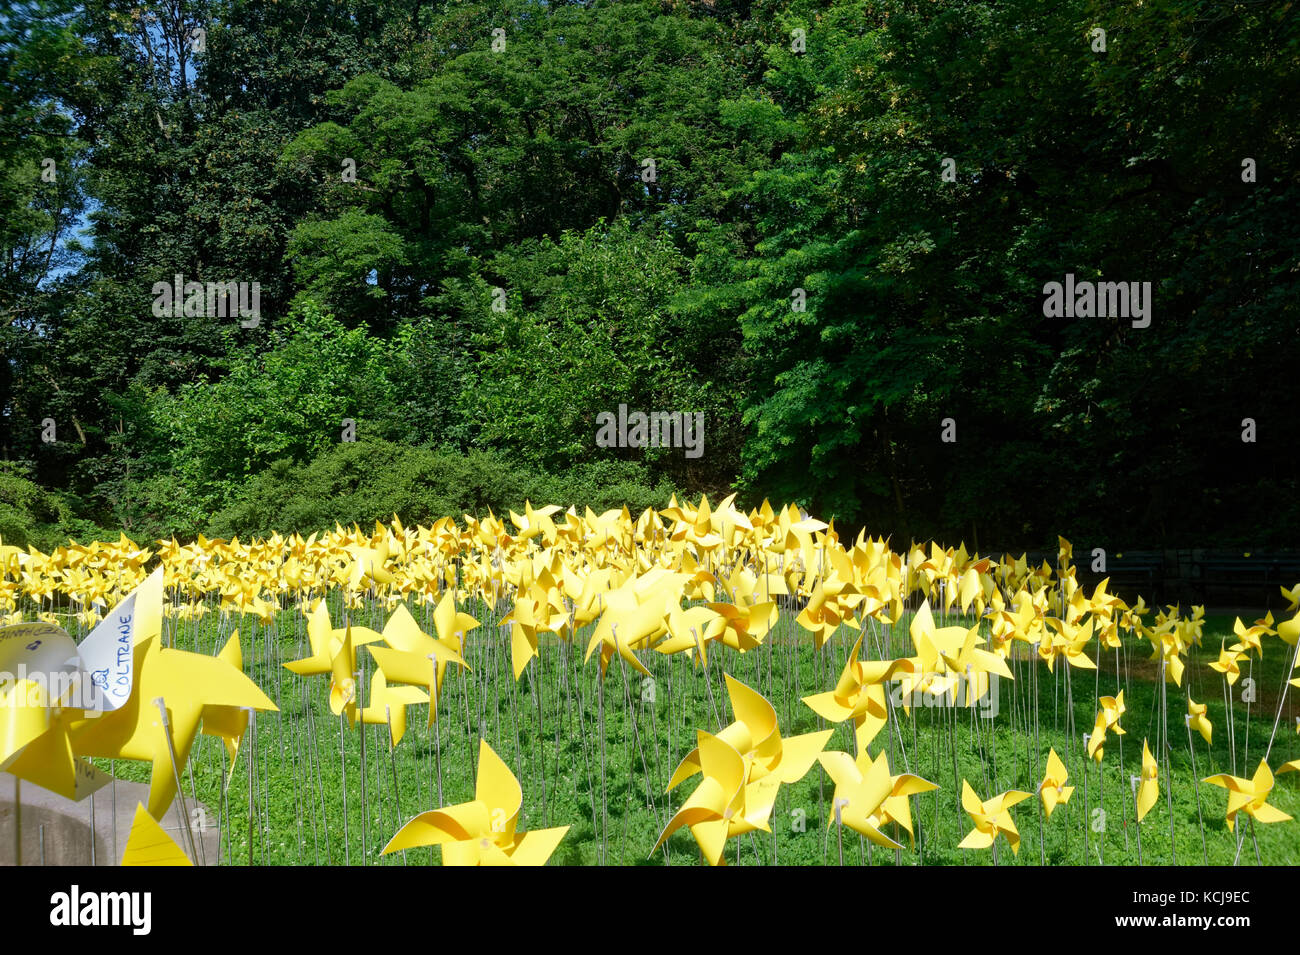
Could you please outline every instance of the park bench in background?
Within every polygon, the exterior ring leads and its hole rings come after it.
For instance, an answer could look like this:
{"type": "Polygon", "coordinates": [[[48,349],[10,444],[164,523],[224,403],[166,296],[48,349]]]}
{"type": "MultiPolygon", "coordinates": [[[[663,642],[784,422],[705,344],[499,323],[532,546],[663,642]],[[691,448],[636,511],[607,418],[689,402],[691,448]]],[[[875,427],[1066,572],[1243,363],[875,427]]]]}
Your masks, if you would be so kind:
{"type": "MultiPolygon", "coordinates": [[[[1140,595],[1153,610],[1175,603],[1186,613],[1194,603],[1206,606],[1208,610],[1223,609],[1258,611],[1260,616],[1270,609],[1276,616],[1285,610],[1287,604],[1278,587],[1291,588],[1300,582],[1300,552],[1247,553],[1218,550],[1119,550],[1107,552],[1105,572],[1092,571],[1092,550],[1076,543],[1074,558],[1076,578],[1087,596],[1103,578],[1109,578],[1108,591],[1131,605],[1140,595]]],[[[1057,563],[1057,551],[1033,550],[1025,552],[1030,567],[1040,567],[1044,561],[1055,570],[1057,563]]],[[[1001,560],[1002,551],[994,555],[1001,560]]]]}
{"type": "Polygon", "coordinates": [[[1202,559],[1193,565],[1193,586],[1198,602],[1208,605],[1258,606],[1262,611],[1266,608],[1276,611],[1287,606],[1279,591],[1279,586],[1291,587],[1300,582],[1300,554],[1252,554],[1248,556],[1239,552],[1207,551],[1202,559]]]}
{"type": "Polygon", "coordinates": [[[1108,592],[1117,595],[1130,604],[1140,596],[1144,598],[1148,606],[1155,607],[1161,605],[1166,599],[1166,561],[1164,551],[1123,550],[1107,554],[1105,573],[1091,571],[1092,562],[1088,553],[1076,554],[1076,578],[1089,594],[1103,578],[1109,578],[1108,592]]]}
{"type": "MultiPolygon", "coordinates": [[[[1126,550],[1107,554],[1105,573],[1093,572],[1091,551],[1076,550],[1074,554],[1075,577],[1088,596],[1102,579],[1109,578],[1108,592],[1119,596],[1129,603],[1135,602],[1140,594],[1149,606],[1157,606],[1165,597],[1166,559],[1163,551],[1126,550]]],[[[1041,566],[1044,560],[1055,570],[1058,556],[1055,551],[1028,551],[1026,556],[1030,566],[1041,566]]]]}

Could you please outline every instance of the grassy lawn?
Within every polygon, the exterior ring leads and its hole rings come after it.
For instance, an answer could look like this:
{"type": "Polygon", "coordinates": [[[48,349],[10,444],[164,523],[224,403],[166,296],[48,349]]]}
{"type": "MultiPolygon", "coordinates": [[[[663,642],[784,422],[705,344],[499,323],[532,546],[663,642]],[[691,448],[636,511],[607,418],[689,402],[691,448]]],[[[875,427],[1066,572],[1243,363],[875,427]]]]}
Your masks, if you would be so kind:
{"type": "MultiPolygon", "coordinates": [[[[589,627],[572,646],[547,641],[517,684],[511,677],[509,629],[482,604],[462,607],[484,623],[466,639],[470,672],[448,670],[435,729],[426,726],[427,706],[410,707],[407,735],[393,750],[385,726],[367,726],[364,737],[328,710],[328,677],[299,678],[281,664],[305,655],[305,623],[297,612],[283,612],[270,628],[250,617],[167,624],[177,647],[212,654],[238,626],[248,673],[281,708],[256,720],[255,748],[246,737],[223,797],[224,749],[216,738],[200,737],[186,771],[186,800],[196,796],[222,831],[222,864],[250,861],[250,751],[255,749],[251,860],[259,865],[437,863],[441,850],[426,848],[380,857],[382,847],[415,813],[472,799],[479,737],[485,738],[519,778],[524,794],[519,830],[569,825],[551,864],[700,865],[701,856],[687,827],[651,855],[661,829],[699,782],[698,776],[665,793],[673,768],[694,747],[696,728],[716,732],[731,719],[722,671],[760,691],[776,707],[783,737],[831,728],[799,698],[833,688],[857,635],[843,627],[820,652],[786,609],[761,649],[743,655],[723,648],[711,651],[709,673],[682,656],[639,652],[652,680],[612,662],[600,697],[595,658],[582,665],[589,627]]],[[[1233,733],[1229,733],[1222,676],[1209,668],[1225,636],[1232,643],[1232,617],[1209,615],[1202,645],[1187,654],[1183,688],[1166,686],[1170,782],[1162,759],[1159,801],[1138,827],[1130,778],[1141,773],[1143,739],[1159,757],[1161,687],[1149,644],[1125,634],[1122,651],[1086,648],[1099,670],[1049,671],[1021,645],[1010,663],[1016,679],[996,684],[996,715],[989,706],[900,708],[869,749],[888,752],[893,774],[910,771],[941,787],[912,799],[916,846],[895,854],[828,825],[833,785],[818,763],[799,783],[781,787],[767,832],[739,836],[726,845],[729,865],[817,865],[844,864],[973,865],[1234,863],[1300,865],[1300,821],[1253,827],[1240,815],[1241,846],[1225,824],[1226,790],[1196,781],[1220,771],[1250,777],[1266,751],[1294,650],[1275,637],[1264,638],[1264,659],[1242,664],[1242,679],[1231,689],[1233,733]],[[1033,798],[1010,810],[1023,840],[1016,856],[1002,838],[994,851],[957,848],[973,825],[959,804],[963,778],[985,799],[1010,788],[1036,793],[1050,746],[1065,760],[1075,790],[1070,801],[1045,820],[1033,798]],[[1125,691],[1124,737],[1108,736],[1101,768],[1087,759],[1082,736],[1093,727],[1097,696],[1125,691]],[[1209,707],[1214,745],[1187,731],[1186,692],[1209,707]],[[1247,679],[1254,681],[1254,702],[1242,701],[1247,679]]],[[[1295,691],[1288,695],[1268,764],[1273,768],[1300,756],[1295,691]]],[[[905,621],[891,630],[868,621],[865,657],[912,655],[905,621]]],[[[1300,818],[1300,773],[1280,776],[1269,803],[1300,818]]],[[[826,748],[854,753],[851,723],[838,724],[826,748]]],[[[119,777],[147,781],[147,765],[117,763],[119,777]]],[[[386,614],[377,606],[351,619],[381,629],[386,614]]],[[[358,651],[366,701],[373,659],[358,651]]]]}

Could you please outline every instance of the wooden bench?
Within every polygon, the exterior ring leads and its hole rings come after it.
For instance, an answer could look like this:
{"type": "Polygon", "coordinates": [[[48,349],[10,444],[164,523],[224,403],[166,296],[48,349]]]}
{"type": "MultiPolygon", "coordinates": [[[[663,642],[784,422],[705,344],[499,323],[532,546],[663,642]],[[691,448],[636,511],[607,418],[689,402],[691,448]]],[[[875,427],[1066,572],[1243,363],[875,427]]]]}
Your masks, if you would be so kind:
{"type": "Polygon", "coordinates": [[[1201,602],[1208,604],[1214,602],[1258,606],[1261,610],[1286,605],[1278,588],[1282,586],[1291,587],[1300,582],[1300,555],[1290,554],[1235,554],[1216,552],[1207,555],[1194,569],[1194,587],[1201,602]]]}
{"type": "MultiPolygon", "coordinates": [[[[1164,599],[1166,566],[1163,551],[1132,551],[1108,552],[1106,556],[1106,572],[1098,573],[1092,571],[1092,553],[1090,549],[1076,551],[1073,556],[1076,580],[1088,596],[1102,579],[1109,578],[1108,592],[1119,596],[1130,604],[1136,601],[1139,595],[1144,598],[1148,606],[1155,607],[1164,599]]],[[[1054,551],[1027,551],[1026,558],[1030,568],[1040,567],[1045,560],[1056,572],[1058,554],[1054,551]]]]}
{"type": "Polygon", "coordinates": [[[1119,596],[1131,605],[1141,596],[1149,607],[1155,608],[1163,604],[1165,597],[1165,581],[1166,567],[1164,555],[1161,551],[1122,550],[1106,553],[1106,572],[1093,572],[1092,567],[1091,550],[1080,556],[1076,563],[1076,578],[1088,594],[1102,579],[1109,578],[1108,592],[1119,596]]]}

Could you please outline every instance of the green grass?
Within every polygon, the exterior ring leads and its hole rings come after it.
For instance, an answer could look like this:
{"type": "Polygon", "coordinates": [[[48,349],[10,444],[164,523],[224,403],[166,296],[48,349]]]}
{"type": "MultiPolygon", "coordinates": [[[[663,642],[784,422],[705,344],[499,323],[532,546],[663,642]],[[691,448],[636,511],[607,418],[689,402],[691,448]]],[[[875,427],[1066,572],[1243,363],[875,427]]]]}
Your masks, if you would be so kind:
{"type": "MultiPolygon", "coordinates": [[[[408,734],[390,756],[386,727],[366,727],[363,795],[360,728],[345,728],[328,709],[328,677],[299,678],[280,665],[305,654],[305,624],[297,612],[282,612],[273,627],[211,615],[199,623],[168,624],[176,647],[212,654],[238,625],[247,672],[281,708],[257,717],[252,862],[265,865],[437,863],[441,852],[426,848],[383,857],[378,854],[402,823],[421,811],[472,799],[479,735],[515,770],[524,792],[519,829],[569,825],[551,864],[596,864],[606,824],[605,862],[626,865],[701,864],[690,830],[683,828],[651,855],[661,828],[698,783],[698,776],[666,795],[663,789],[677,763],[694,745],[696,728],[717,731],[730,717],[722,670],[761,691],[776,707],[783,737],[828,727],[799,698],[834,686],[857,634],[842,628],[820,653],[786,610],[762,649],[742,655],[720,647],[709,654],[713,702],[728,714],[714,718],[703,670],[681,656],[639,653],[654,675],[653,704],[646,679],[612,662],[604,686],[605,770],[602,783],[596,660],[581,664],[590,627],[568,649],[550,641],[517,684],[512,680],[508,630],[481,604],[464,608],[485,623],[468,637],[469,673],[449,671],[440,700],[437,744],[423,705],[410,708],[408,734]],[[437,798],[439,752],[443,795],[437,798]]],[[[911,771],[939,785],[940,791],[912,798],[918,845],[897,854],[901,865],[994,864],[994,852],[956,848],[972,825],[960,806],[960,781],[967,778],[983,799],[1011,788],[1035,793],[1050,745],[1067,763],[1075,790],[1070,803],[1041,824],[1035,798],[1011,809],[1022,838],[1018,857],[999,839],[995,861],[1001,865],[1138,864],[1139,842],[1129,777],[1140,773],[1143,737],[1158,755],[1160,690],[1148,644],[1127,637],[1117,665],[1115,651],[1087,650],[1101,670],[1071,673],[1075,743],[1068,744],[1066,674],[1023,659],[1013,661],[1015,683],[1000,682],[997,716],[981,720],[978,708],[915,708],[874,740],[870,751],[890,750],[893,773],[911,771]],[[1125,688],[1124,738],[1108,737],[1102,766],[1088,765],[1085,813],[1083,740],[1094,722],[1096,694],[1110,695],[1125,688]],[[1037,735],[1033,731],[1032,665],[1037,667],[1037,735]]],[[[1184,688],[1167,686],[1174,846],[1163,764],[1160,800],[1141,825],[1141,859],[1144,864],[1233,864],[1239,847],[1225,824],[1226,790],[1201,783],[1199,819],[1195,779],[1233,770],[1221,676],[1208,668],[1233,620],[1211,615],[1202,646],[1188,654],[1184,688]],[[1212,748],[1193,733],[1197,773],[1193,774],[1184,719],[1187,691],[1208,705],[1215,732],[1212,748]]],[[[817,763],[801,782],[781,788],[770,822],[773,832],[745,835],[727,843],[729,864],[837,865],[841,843],[827,823],[833,786],[817,763]]],[[[186,799],[194,792],[222,829],[222,864],[249,862],[249,748],[247,738],[222,801],[222,743],[201,736],[186,771],[186,799]]],[[[1232,689],[1238,775],[1250,777],[1267,747],[1292,649],[1272,636],[1265,639],[1265,659],[1242,667],[1257,689],[1248,720],[1240,682],[1232,689]]],[[[1300,821],[1254,827],[1242,815],[1240,863],[1267,865],[1300,864],[1300,821]]],[[[1273,767],[1300,756],[1294,690],[1286,704],[1269,763],[1273,767]]],[[[905,622],[891,632],[868,623],[867,655],[911,655],[905,622]]],[[[845,864],[895,865],[895,852],[874,848],[846,829],[842,841],[845,864]]],[[[1279,776],[1270,804],[1300,818],[1300,773],[1279,776]]],[[[851,724],[839,724],[827,748],[852,752],[851,724]]],[[[122,778],[147,780],[147,765],[116,763],[122,778]]],[[[385,613],[374,608],[352,619],[381,629],[385,613]]],[[[374,661],[359,651],[366,689],[374,661]]]]}

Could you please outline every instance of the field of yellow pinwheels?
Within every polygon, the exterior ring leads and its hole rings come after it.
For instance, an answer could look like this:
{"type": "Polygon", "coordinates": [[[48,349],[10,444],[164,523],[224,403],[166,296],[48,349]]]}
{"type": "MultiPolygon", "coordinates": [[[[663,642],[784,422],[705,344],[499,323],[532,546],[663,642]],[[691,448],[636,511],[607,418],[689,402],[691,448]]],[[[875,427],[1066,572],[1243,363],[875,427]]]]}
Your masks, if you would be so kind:
{"type": "Polygon", "coordinates": [[[1286,592],[1287,613],[1251,621],[1122,601],[1102,584],[1080,588],[1064,539],[1055,566],[928,543],[898,550],[861,532],[852,538],[792,507],[749,510],[701,499],[639,514],[528,506],[524,513],[406,527],[400,520],[303,537],[71,544],[48,553],[0,544],[1,768],[23,781],[76,800],[119,779],[149,783],[148,805],[138,808],[124,861],[223,864],[995,865],[1300,863],[1299,588],[1286,592]],[[176,800],[197,825],[170,833],[156,823],[176,800]],[[196,831],[216,827],[215,859],[196,831]]]}

